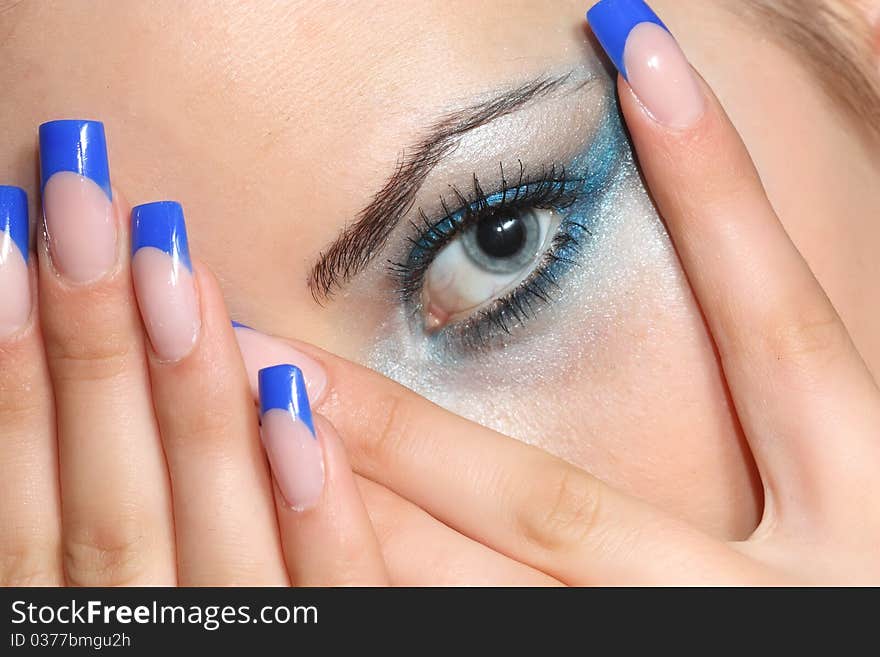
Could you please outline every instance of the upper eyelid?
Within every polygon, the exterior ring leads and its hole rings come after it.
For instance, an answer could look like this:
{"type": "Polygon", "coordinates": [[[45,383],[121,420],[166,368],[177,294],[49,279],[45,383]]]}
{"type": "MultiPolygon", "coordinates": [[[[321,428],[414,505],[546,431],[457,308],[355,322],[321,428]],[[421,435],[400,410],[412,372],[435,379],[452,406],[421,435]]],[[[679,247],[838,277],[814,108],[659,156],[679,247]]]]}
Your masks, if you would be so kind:
{"type": "MultiPolygon", "coordinates": [[[[409,239],[411,247],[402,262],[388,261],[389,271],[399,279],[399,292],[403,301],[412,300],[420,291],[424,276],[437,254],[462,232],[469,225],[467,221],[459,220],[448,233],[442,233],[428,247],[421,247],[419,242],[432,232],[439,232],[438,226],[451,221],[476,203],[478,199],[466,203],[462,201],[462,206],[453,211],[446,209],[443,217],[432,223],[425,218],[426,225],[421,228],[412,226],[418,237],[409,239]],[[423,250],[417,256],[422,260],[414,264],[414,254],[418,248],[423,250]]],[[[542,207],[541,202],[557,201],[565,197],[569,200],[562,208],[576,201],[575,191],[565,190],[565,184],[579,182],[582,178],[547,177],[547,167],[541,169],[543,178],[520,179],[518,189],[546,185],[546,189],[533,191],[523,195],[518,195],[517,200],[507,200],[508,204],[516,204],[517,207],[528,206],[542,207]]],[[[484,195],[485,201],[502,196],[503,190],[484,195]]],[[[551,165],[550,172],[555,170],[551,165]]],[[[480,213],[479,208],[475,216],[480,213]]],[[[475,189],[481,188],[477,185],[475,189]]]]}
{"type": "Polygon", "coordinates": [[[412,206],[412,202],[429,172],[446,157],[452,153],[461,137],[469,131],[487,124],[501,117],[523,109],[532,102],[560,94],[568,95],[598,82],[600,78],[594,71],[586,70],[582,74],[572,70],[556,77],[545,76],[470,107],[450,113],[436,123],[423,141],[407,151],[410,155],[400,161],[396,171],[374,198],[373,202],[358,215],[358,219],[350,226],[323,252],[311,271],[308,284],[314,298],[319,304],[328,299],[333,290],[364,269],[373,257],[378,254],[391,232],[412,206]]]}
{"type": "MultiPolygon", "coordinates": [[[[624,160],[626,151],[621,145],[627,139],[621,123],[616,114],[609,114],[590,137],[588,149],[565,164],[545,165],[541,167],[542,179],[546,181],[548,167],[551,172],[549,179],[554,179],[553,173],[558,167],[563,185],[576,184],[576,193],[572,190],[572,204],[582,195],[589,197],[600,193],[613,178],[613,174],[624,160]]],[[[396,269],[398,275],[411,269],[412,264],[409,257],[405,257],[405,263],[389,261],[392,270],[396,269]]],[[[443,246],[441,243],[422,257],[429,261],[421,266],[421,276],[430,264],[432,259],[443,246]]],[[[413,289],[420,284],[421,277],[417,275],[410,283],[409,291],[403,286],[404,298],[407,294],[412,298],[413,289]]],[[[524,180],[520,180],[520,187],[535,186],[536,178],[526,176],[524,180]]],[[[448,209],[442,218],[430,227],[435,226],[449,220],[448,209]]],[[[455,226],[456,230],[452,231],[446,242],[452,239],[461,226],[455,226]]],[[[536,205],[535,196],[528,196],[525,201],[536,205]]],[[[571,204],[567,203],[562,206],[557,205],[556,209],[563,209],[571,204]]],[[[488,197],[497,197],[500,192],[495,192],[488,197]]],[[[482,192],[482,186],[478,184],[474,187],[482,192]]],[[[414,227],[417,233],[421,229],[414,227]]]]}
{"type": "MultiPolygon", "coordinates": [[[[524,204],[533,205],[540,200],[534,196],[526,196],[522,190],[527,190],[531,187],[541,186],[564,185],[572,183],[581,182],[583,178],[572,178],[564,179],[564,173],[557,177],[534,179],[520,179],[515,186],[505,186],[502,190],[486,194],[478,186],[475,190],[475,199],[469,200],[456,188],[452,188],[460,203],[455,210],[451,210],[449,205],[441,198],[440,203],[443,209],[443,216],[432,223],[420,207],[417,211],[425,226],[421,229],[410,222],[414,229],[422,234],[434,230],[439,225],[456,217],[476,216],[481,210],[503,205],[524,204]],[[514,196],[508,199],[512,191],[514,196]]],[[[455,232],[459,232],[465,227],[462,221],[455,232]]],[[[450,234],[445,237],[450,240],[455,234],[450,234]]],[[[475,183],[478,183],[475,176],[475,183]]]]}
{"type": "MultiPolygon", "coordinates": [[[[502,203],[514,203],[519,202],[522,191],[538,185],[567,184],[581,182],[585,179],[578,177],[566,177],[566,168],[561,165],[551,165],[549,174],[542,168],[542,173],[532,178],[526,177],[520,160],[521,167],[519,177],[516,184],[511,185],[509,180],[505,180],[503,172],[499,183],[501,190],[486,194],[479,182],[478,177],[474,173],[474,195],[472,199],[468,199],[458,187],[450,185],[452,192],[460,203],[452,210],[448,202],[441,196],[439,203],[443,211],[443,216],[432,225],[436,225],[454,216],[479,208],[484,203],[491,206],[496,199],[502,203]],[[507,198],[513,193],[513,198],[507,198]],[[559,174],[554,173],[558,170],[559,174]]],[[[430,224],[421,205],[416,212],[426,225],[430,224]]]]}

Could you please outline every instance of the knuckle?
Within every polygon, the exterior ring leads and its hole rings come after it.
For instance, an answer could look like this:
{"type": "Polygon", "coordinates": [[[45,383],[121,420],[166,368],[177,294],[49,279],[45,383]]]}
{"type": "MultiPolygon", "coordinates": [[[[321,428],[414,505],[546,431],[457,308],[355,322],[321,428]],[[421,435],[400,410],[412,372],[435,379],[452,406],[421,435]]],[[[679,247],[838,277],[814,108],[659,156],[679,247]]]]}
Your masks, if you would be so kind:
{"type": "Polygon", "coordinates": [[[43,363],[31,353],[25,358],[5,359],[0,347],[0,426],[5,428],[20,429],[32,425],[34,420],[45,418],[52,408],[52,395],[48,379],[45,374],[43,363]]]}
{"type": "Polygon", "coordinates": [[[244,425],[240,431],[232,431],[236,424],[242,422],[242,418],[227,407],[210,405],[200,406],[195,405],[183,412],[171,423],[169,431],[163,433],[163,439],[173,446],[179,446],[181,441],[186,444],[204,446],[216,446],[222,449],[229,442],[220,440],[227,436],[237,437],[248,434],[244,425]]]}
{"type": "Polygon", "coordinates": [[[0,553],[0,587],[33,586],[57,586],[60,582],[59,571],[56,567],[58,560],[47,548],[29,544],[5,545],[0,553]]]}
{"type": "Polygon", "coordinates": [[[364,432],[361,439],[357,444],[357,454],[370,468],[386,467],[399,458],[399,452],[413,424],[412,413],[405,399],[400,394],[392,394],[385,399],[379,409],[380,422],[374,423],[376,430],[364,432]]]}
{"type": "Polygon", "coordinates": [[[783,367],[789,370],[798,378],[824,372],[833,361],[846,351],[848,339],[845,328],[836,313],[830,308],[810,314],[803,314],[772,320],[770,328],[766,333],[768,343],[767,347],[772,357],[783,367]]]}
{"type": "Polygon", "coordinates": [[[250,391],[236,375],[210,359],[202,358],[197,354],[191,361],[185,364],[172,384],[154,390],[154,404],[161,431],[162,439],[167,447],[185,450],[192,448],[204,450],[203,454],[216,458],[233,445],[240,444],[245,437],[251,436],[256,428],[250,391]]]}
{"type": "Polygon", "coordinates": [[[600,487],[589,477],[568,466],[561,470],[556,465],[536,478],[527,503],[517,518],[519,532],[530,543],[544,551],[557,552],[571,546],[582,545],[596,531],[599,525],[601,504],[600,487]]]}
{"type": "Polygon", "coordinates": [[[53,375],[56,379],[72,381],[97,381],[115,378],[128,369],[135,352],[133,340],[128,335],[117,332],[105,333],[99,340],[94,335],[87,339],[73,339],[56,342],[48,350],[53,366],[53,375]]]}
{"type": "Polygon", "coordinates": [[[5,428],[14,430],[32,426],[35,420],[44,419],[51,410],[51,400],[48,396],[47,388],[42,386],[42,383],[31,385],[31,379],[23,379],[16,383],[0,382],[0,424],[5,428]]]}
{"type": "Polygon", "coordinates": [[[146,529],[150,525],[130,517],[80,528],[65,535],[63,553],[64,571],[69,584],[75,586],[121,586],[133,584],[144,574],[146,557],[151,551],[151,541],[146,529]]]}

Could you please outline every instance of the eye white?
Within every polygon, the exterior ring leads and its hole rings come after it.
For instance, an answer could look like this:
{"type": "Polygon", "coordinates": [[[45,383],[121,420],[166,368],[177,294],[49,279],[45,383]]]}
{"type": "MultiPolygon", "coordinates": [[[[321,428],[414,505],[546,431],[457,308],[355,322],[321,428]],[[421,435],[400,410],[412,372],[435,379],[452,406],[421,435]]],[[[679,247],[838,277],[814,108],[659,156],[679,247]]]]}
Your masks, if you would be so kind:
{"type": "MultiPolygon", "coordinates": [[[[466,247],[465,240],[470,240],[469,236],[459,234],[438,253],[425,274],[423,293],[423,302],[428,316],[427,325],[435,329],[455,316],[488,304],[513,289],[530,275],[540,258],[549,246],[549,242],[559,223],[558,215],[551,209],[531,209],[527,211],[535,220],[524,224],[539,234],[526,236],[526,244],[537,244],[525,257],[518,257],[516,270],[498,274],[504,267],[493,266],[491,254],[483,253],[475,258],[473,240],[466,247]]],[[[467,231],[474,231],[477,226],[470,226],[467,231]]]]}

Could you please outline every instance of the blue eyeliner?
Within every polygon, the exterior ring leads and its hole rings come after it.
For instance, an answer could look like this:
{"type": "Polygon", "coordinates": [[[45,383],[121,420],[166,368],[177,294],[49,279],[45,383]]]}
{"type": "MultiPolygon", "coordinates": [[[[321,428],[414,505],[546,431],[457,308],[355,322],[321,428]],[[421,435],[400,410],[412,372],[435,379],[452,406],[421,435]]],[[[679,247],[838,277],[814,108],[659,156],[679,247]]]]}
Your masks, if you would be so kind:
{"type": "Polygon", "coordinates": [[[474,191],[477,198],[432,224],[422,217],[424,226],[417,226],[420,233],[412,242],[412,247],[401,264],[392,264],[393,275],[397,278],[402,301],[409,309],[417,330],[421,330],[421,293],[426,273],[437,254],[448,244],[494,209],[543,208],[554,210],[561,219],[549,246],[530,274],[514,289],[468,319],[426,335],[437,347],[459,352],[463,348],[482,346],[489,338],[510,333],[511,328],[532,317],[539,305],[551,302],[569,271],[582,262],[593,235],[597,215],[605,202],[606,192],[617,179],[617,173],[628,159],[630,151],[625,131],[616,106],[612,106],[584,151],[564,166],[542,171],[537,180],[507,180],[504,190],[481,196],[478,184],[474,191]]]}
{"type": "Polygon", "coordinates": [[[131,211],[132,227],[132,254],[144,247],[152,247],[164,252],[183,264],[190,272],[192,270],[183,210],[179,203],[172,201],[162,201],[137,206],[131,211]]]}
{"type": "Polygon", "coordinates": [[[26,192],[22,189],[17,187],[0,185],[0,231],[8,234],[12,241],[17,247],[26,263],[29,257],[29,235],[28,202],[26,192]]]}
{"type": "Polygon", "coordinates": [[[92,180],[104,191],[108,198],[112,200],[112,190],[110,180],[105,132],[102,122],[85,120],[57,120],[42,124],[39,129],[41,190],[54,173],[66,171],[76,173],[92,180]]]}
{"type": "Polygon", "coordinates": [[[314,438],[315,430],[305,382],[302,372],[297,366],[285,364],[265,368],[260,370],[258,375],[261,416],[274,409],[284,410],[292,414],[294,419],[302,421],[308,428],[314,438]]]}

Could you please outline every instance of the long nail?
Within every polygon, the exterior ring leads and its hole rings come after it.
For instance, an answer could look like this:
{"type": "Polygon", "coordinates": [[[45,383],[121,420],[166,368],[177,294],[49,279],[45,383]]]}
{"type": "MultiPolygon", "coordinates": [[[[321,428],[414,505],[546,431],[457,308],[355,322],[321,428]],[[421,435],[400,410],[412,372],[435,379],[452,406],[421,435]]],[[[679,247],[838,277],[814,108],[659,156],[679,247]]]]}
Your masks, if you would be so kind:
{"type": "Polygon", "coordinates": [[[137,299],[146,329],[156,354],[164,361],[177,361],[190,353],[198,337],[201,323],[197,297],[190,258],[183,211],[181,205],[170,200],[137,206],[132,209],[132,270],[137,299]]]}
{"type": "Polygon", "coordinates": [[[314,506],[320,499],[324,483],[324,466],[322,449],[316,434],[304,378],[300,369],[292,365],[282,364],[260,370],[259,375],[261,434],[270,464],[279,488],[288,506],[298,511],[303,511],[314,506]]]}
{"type": "Polygon", "coordinates": [[[61,120],[44,123],[39,128],[41,180],[45,225],[52,265],[63,277],[74,283],[84,283],[96,280],[112,269],[117,259],[117,229],[112,210],[112,195],[104,127],[99,121],[61,120]]]}
{"type": "Polygon", "coordinates": [[[643,0],[602,0],[589,10],[587,18],[599,42],[649,114],[660,124],[675,129],[689,128],[703,115],[706,105],[703,92],[694,72],[681,49],[664,24],[643,0]]]}
{"type": "Polygon", "coordinates": [[[254,400],[259,400],[259,391],[258,376],[260,370],[276,365],[286,363],[293,364],[300,369],[304,378],[309,398],[317,403],[322,398],[327,386],[327,376],[323,367],[316,360],[294,348],[287,343],[253,329],[245,325],[233,321],[232,323],[246,369],[254,400]]]}
{"type": "Polygon", "coordinates": [[[2,298],[0,305],[0,339],[12,336],[26,324],[30,315],[31,301],[28,266],[29,240],[28,207],[26,193],[18,187],[0,186],[0,294],[2,298]]]}

